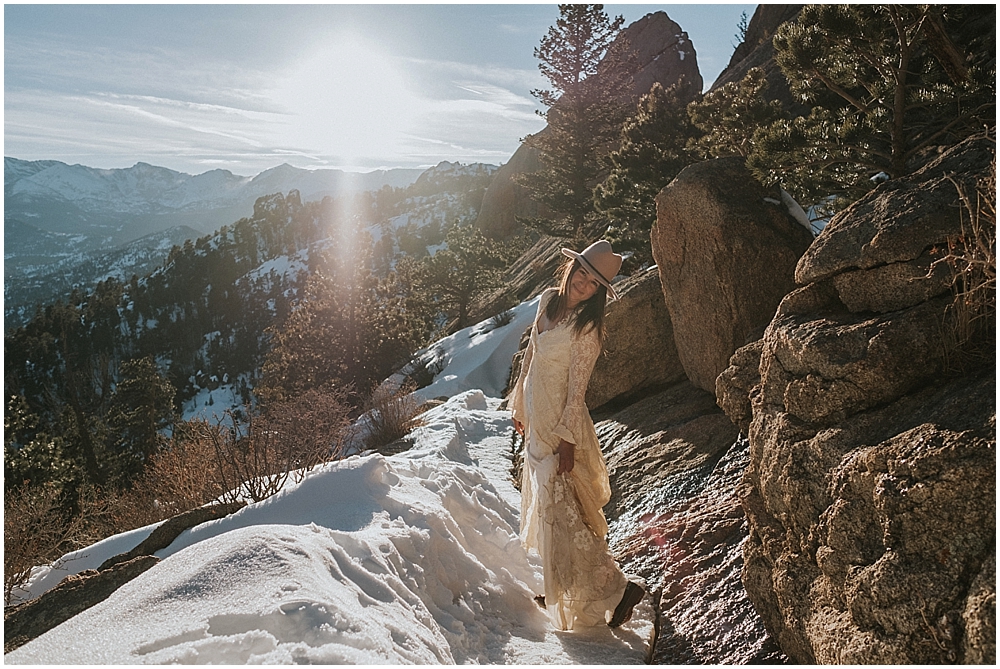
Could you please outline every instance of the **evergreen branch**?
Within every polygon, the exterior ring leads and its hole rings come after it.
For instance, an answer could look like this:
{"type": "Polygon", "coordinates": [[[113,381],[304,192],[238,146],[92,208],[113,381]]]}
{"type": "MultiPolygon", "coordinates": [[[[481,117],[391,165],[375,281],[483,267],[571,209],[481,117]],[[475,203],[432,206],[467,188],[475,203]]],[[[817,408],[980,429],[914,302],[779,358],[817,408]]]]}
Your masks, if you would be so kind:
{"type": "Polygon", "coordinates": [[[870,113],[871,108],[856,98],[825,75],[814,67],[812,70],[813,75],[817,77],[827,88],[841,97],[853,106],[864,113],[870,113]]]}

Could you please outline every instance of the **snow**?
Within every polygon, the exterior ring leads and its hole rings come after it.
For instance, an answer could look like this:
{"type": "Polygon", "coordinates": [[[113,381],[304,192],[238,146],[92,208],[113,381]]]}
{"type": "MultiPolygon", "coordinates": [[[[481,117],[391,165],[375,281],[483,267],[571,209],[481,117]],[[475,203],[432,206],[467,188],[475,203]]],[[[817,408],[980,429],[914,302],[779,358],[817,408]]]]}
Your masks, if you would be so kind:
{"type": "Polygon", "coordinates": [[[184,402],[182,409],[182,417],[184,421],[199,420],[205,420],[214,425],[226,420],[226,411],[243,406],[243,401],[236,383],[223,383],[217,385],[214,389],[206,388],[198,388],[194,396],[184,402]]]}
{"type": "Polygon", "coordinates": [[[807,214],[795,199],[786,190],[780,189],[782,202],[786,207],[790,215],[801,225],[811,233],[815,235],[816,233],[807,214]]]}
{"type": "Polygon", "coordinates": [[[512,357],[517,352],[521,336],[534,319],[540,297],[536,297],[531,300],[520,304],[512,309],[513,317],[509,324],[493,328],[490,319],[452,334],[416,354],[416,358],[441,369],[430,385],[418,390],[413,394],[424,400],[452,396],[470,389],[478,389],[492,397],[501,397],[509,378],[512,357]]]}
{"type": "MultiPolygon", "coordinates": [[[[231,515],[190,529],[157,555],[162,561],[98,604],[4,657],[7,664],[273,663],[372,664],[428,663],[505,664],[637,664],[645,662],[653,627],[649,597],[638,606],[632,621],[615,630],[602,626],[558,633],[531,598],[543,589],[538,558],[525,552],[518,538],[519,496],[510,479],[511,426],[508,412],[497,410],[500,400],[477,389],[464,391],[423,415],[424,424],[412,433],[413,449],[390,457],[369,453],[322,466],[274,496],[231,515]]],[[[110,538],[64,557],[53,569],[40,570],[27,587],[32,597],[38,596],[63,575],[95,567],[108,557],[137,545],[151,531],[151,527],[110,538]]],[[[487,348],[479,345],[480,369],[486,368],[487,348]]]]}

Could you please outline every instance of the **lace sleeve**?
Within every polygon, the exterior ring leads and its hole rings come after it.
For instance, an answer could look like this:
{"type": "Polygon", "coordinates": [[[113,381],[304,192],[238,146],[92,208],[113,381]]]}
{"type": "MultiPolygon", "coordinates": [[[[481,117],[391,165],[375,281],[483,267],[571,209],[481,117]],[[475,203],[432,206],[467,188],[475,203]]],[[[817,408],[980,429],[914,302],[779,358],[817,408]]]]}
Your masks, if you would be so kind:
{"type": "Polygon", "coordinates": [[[584,400],[591,375],[601,350],[601,345],[596,330],[592,329],[574,336],[571,345],[571,359],[568,378],[567,401],[559,424],[554,430],[554,434],[565,441],[577,444],[581,442],[585,422],[584,416],[589,414],[584,400]]]}

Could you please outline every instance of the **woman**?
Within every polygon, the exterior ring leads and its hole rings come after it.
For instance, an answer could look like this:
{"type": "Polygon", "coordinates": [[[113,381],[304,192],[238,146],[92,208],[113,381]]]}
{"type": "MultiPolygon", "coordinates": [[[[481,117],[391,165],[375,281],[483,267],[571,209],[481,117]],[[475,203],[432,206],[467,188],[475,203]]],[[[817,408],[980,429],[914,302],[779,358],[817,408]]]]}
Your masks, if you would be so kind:
{"type": "Polygon", "coordinates": [[[632,610],[645,593],[641,586],[628,580],[611,557],[605,538],[608,528],[602,509],[611,497],[608,474],[592,420],[583,399],[603,341],[603,319],[608,293],[617,298],[610,281],[621,268],[622,256],[614,253],[608,241],[600,240],[579,253],[566,249],[561,250],[568,258],[559,288],[543,291],[518,379],[509,398],[515,428],[525,439],[522,481],[521,537],[526,549],[537,551],[542,559],[545,593],[535,599],[547,610],[557,629],[566,630],[605,623],[615,628],[630,618],[632,610]]]}

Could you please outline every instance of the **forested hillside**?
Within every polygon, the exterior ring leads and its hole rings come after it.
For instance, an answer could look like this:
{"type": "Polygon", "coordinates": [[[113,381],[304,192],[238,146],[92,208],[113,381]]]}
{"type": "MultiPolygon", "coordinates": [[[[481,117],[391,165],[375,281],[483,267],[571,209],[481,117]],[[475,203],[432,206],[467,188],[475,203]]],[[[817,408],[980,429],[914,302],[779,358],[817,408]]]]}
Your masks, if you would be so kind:
{"type": "Polygon", "coordinates": [[[266,381],[274,397],[307,377],[310,389],[333,382],[353,388],[347,402],[360,407],[372,384],[399,366],[432,335],[462,317],[463,303],[444,298],[434,286],[461,282],[454,265],[466,255],[480,253],[469,225],[495,167],[444,163],[428,171],[406,189],[385,188],[352,196],[303,203],[297,191],[259,198],[252,216],[221,227],[217,232],[172,248],[165,262],[151,273],[122,282],[111,277],[90,289],[74,289],[69,299],[40,307],[30,321],[5,335],[6,444],[5,470],[7,489],[53,485],[71,508],[86,485],[127,487],[172,431],[177,434],[184,418],[220,416],[225,408],[251,404],[263,368],[282,369],[266,381]],[[316,343],[326,358],[319,376],[304,354],[303,336],[316,343]],[[310,320],[308,333],[294,332],[295,322],[310,320]]]}

